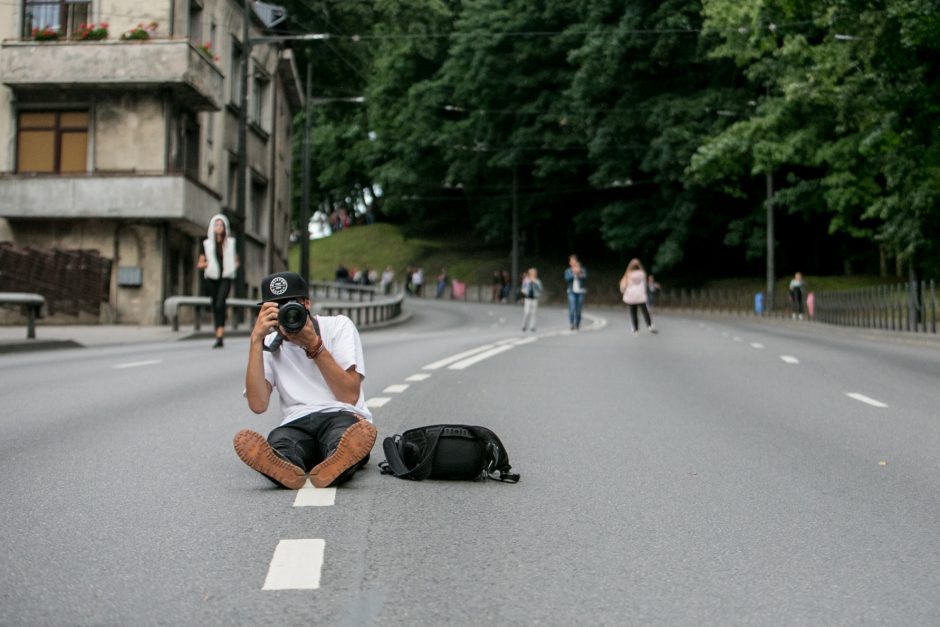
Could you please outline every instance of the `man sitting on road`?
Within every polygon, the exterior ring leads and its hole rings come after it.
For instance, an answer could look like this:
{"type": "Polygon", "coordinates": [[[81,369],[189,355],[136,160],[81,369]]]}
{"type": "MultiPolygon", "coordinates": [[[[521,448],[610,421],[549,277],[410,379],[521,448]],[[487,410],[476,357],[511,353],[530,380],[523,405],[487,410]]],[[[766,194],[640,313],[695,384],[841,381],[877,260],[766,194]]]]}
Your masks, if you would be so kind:
{"type": "Polygon", "coordinates": [[[235,453],[249,466],[283,487],[297,489],[303,487],[308,473],[315,488],[336,485],[348,479],[367,462],[377,434],[371,415],[365,404],[362,386],[365,370],[360,336],[353,322],[345,316],[314,316],[310,314],[309,288],[305,280],[296,273],[280,272],[265,277],[261,283],[263,302],[251,334],[245,393],[250,409],[259,414],[267,411],[272,389],[278,391],[283,420],[266,438],[253,430],[241,430],[234,438],[235,453]],[[293,301],[301,304],[306,311],[304,326],[295,333],[288,332],[278,320],[279,308],[293,301]]]}

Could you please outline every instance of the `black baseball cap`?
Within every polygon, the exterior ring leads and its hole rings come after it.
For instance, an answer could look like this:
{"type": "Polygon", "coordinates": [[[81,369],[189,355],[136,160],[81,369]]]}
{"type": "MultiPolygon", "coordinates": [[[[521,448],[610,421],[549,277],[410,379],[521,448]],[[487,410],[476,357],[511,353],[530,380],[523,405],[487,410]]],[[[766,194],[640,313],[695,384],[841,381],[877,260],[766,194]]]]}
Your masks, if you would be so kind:
{"type": "Polygon", "coordinates": [[[308,284],[299,274],[292,272],[279,272],[264,277],[261,281],[261,287],[262,301],[259,305],[265,302],[280,301],[299,298],[309,298],[309,288],[308,284]]]}

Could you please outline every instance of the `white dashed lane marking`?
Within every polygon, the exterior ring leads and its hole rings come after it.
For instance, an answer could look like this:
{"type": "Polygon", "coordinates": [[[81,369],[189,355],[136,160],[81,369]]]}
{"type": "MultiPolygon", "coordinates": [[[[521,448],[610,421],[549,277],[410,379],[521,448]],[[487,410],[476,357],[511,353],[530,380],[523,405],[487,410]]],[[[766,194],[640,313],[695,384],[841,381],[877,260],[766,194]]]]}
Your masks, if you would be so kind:
{"type": "Polygon", "coordinates": [[[737,336],[732,337],[733,341],[740,342],[742,341],[742,338],[741,338],[737,336]]]}
{"type": "Polygon", "coordinates": [[[333,506],[335,503],[336,487],[322,488],[315,488],[308,479],[304,487],[298,490],[293,505],[295,507],[320,506],[333,506]]]}
{"type": "Polygon", "coordinates": [[[315,589],[319,589],[325,546],[325,541],[321,539],[291,539],[280,540],[276,548],[262,590],[315,589]]]}
{"type": "Polygon", "coordinates": [[[408,377],[404,380],[414,382],[423,381],[429,378],[432,375],[423,373],[418,373],[420,374],[415,374],[408,377]]]}
{"type": "Polygon", "coordinates": [[[764,347],[764,345],[760,343],[752,343],[749,345],[753,348],[758,349],[763,349],[764,347]]]}
{"type": "Polygon", "coordinates": [[[390,385],[386,387],[383,391],[383,393],[401,393],[405,391],[410,385],[404,384],[393,384],[395,385],[390,385]]]}
{"type": "Polygon", "coordinates": [[[374,408],[382,407],[392,399],[389,397],[374,397],[366,400],[366,406],[370,408],[374,408]]]}
{"type": "Polygon", "coordinates": [[[121,369],[138,367],[151,365],[158,364],[162,362],[162,360],[146,360],[148,361],[133,362],[115,365],[112,366],[112,368],[117,369],[121,369]]]}
{"type": "Polygon", "coordinates": [[[800,362],[799,361],[796,357],[788,355],[782,355],[781,354],[780,359],[786,363],[791,364],[797,364],[800,362]]]}
{"type": "Polygon", "coordinates": [[[887,408],[888,405],[880,401],[871,398],[862,394],[853,392],[847,392],[846,395],[851,398],[875,407],[880,408],[887,408]]]}

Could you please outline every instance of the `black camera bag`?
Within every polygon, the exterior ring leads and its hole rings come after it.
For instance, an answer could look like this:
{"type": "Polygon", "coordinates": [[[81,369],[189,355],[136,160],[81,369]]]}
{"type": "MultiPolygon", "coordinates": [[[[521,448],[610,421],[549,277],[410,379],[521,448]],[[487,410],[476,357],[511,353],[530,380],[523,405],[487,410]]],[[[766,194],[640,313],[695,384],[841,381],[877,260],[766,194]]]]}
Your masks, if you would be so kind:
{"type": "Polygon", "coordinates": [[[396,477],[418,481],[428,479],[473,480],[489,478],[506,482],[517,483],[521,475],[512,473],[507,453],[497,435],[485,427],[465,425],[444,424],[421,427],[405,431],[401,434],[385,438],[382,445],[387,459],[379,464],[382,474],[392,474],[396,477]]]}

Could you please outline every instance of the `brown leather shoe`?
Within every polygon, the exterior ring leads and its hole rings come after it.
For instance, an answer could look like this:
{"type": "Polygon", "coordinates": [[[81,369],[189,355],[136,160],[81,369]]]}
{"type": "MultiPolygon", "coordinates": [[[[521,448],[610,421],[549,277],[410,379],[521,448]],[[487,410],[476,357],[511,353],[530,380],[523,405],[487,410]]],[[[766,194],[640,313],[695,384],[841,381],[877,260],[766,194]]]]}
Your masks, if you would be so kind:
{"type": "Polygon", "coordinates": [[[246,429],[238,432],[235,436],[233,442],[235,450],[240,459],[253,469],[286,488],[295,490],[303,487],[306,480],[306,474],[303,469],[278,455],[262,435],[251,430],[246,429]]]}
{"type": "Polygon", "coordinates": [[[377,429],[369,422],[361,418],[357,422],[349,427],[343,434],[337,447],[331,455],[310,471],[310,480],[315,487],[322,488],[330,486],[346,471],[364,459],[370,452],[375,442],[377,435],[377,429]]]}

